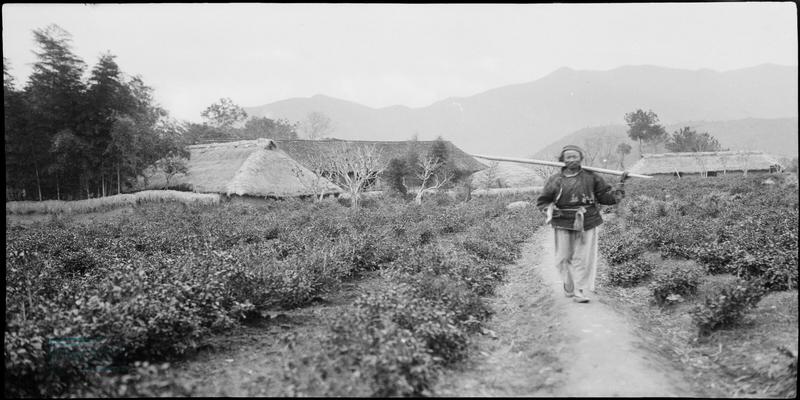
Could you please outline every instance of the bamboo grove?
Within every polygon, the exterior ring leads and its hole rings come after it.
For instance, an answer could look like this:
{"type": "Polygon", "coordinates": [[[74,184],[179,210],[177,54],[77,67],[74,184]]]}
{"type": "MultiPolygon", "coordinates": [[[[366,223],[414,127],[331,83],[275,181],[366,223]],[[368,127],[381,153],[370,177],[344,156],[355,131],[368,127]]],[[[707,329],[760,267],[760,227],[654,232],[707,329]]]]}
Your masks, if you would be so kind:
{"type": "Polygon", "coordinates": [[[152,90],[139,77],[124,74],[109,51],[103,54],[91,69],[71,50],[71,35],[55,24],[33,31],[36,58],[30,76],[24,84],[18,86],[10,72],[10,60],[3,59],[4,85],[4,113],[6,180],[6,200],[74,200],[98,197],[123,192],[133,184],[147,166],[171,153],[184,156],[188,154],[180,139],[180,128],[153,99],[152,90]]]}

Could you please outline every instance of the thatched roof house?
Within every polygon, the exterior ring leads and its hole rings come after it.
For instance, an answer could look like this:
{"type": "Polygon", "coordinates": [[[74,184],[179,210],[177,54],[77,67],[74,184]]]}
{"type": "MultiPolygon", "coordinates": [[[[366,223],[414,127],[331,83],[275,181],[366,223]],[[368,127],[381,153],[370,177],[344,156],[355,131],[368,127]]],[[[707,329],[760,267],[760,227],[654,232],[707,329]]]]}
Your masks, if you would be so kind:
{"type": "MultiPolygon", "coordinates": [[[[340,193],[341,189],[329,181],[316,175],[279,149],[273,140],[265,139],[258,139],[220,143],[202,144],[189,146],[190,158],[187,164],[189,173],[176,175],[170,179],[170,187],[180,186],[187,187],[197,192],[260,197],[286,197],[340,193]]],[[[164,172],[149,170],[147,189],[159,189],[165,187],[166,179],[164,172]]]]}
{"type": "MultiPolygon", "coordinates": [[[[327,140],[275,140],[279,147],[294,159],[306,166],[313,165],[315,160],[321,155],[331,154],[340,150],[342,145],[353,146],[375,147],[381,153],[381,161],[387,165],[392,158],[402,158],[411,150],[415,150],[419,155],[423,156],[428,153],[436,141],[360,141],[329,139],[327,140]]],[[[470,175],[487,167],[448,141],[444,141],[447,147],[448,153],[456,169],[470,175]]]]}
{"type": "Polygon", "coordinates": [[[721,151],[717,152],[690,152],[655,154],[646,154],[630,168],[630,172],[649,175],[673,175],[695,174],[707,176],[730,173],[767,172],[774,172],[782,170],[782,167],[775,158],[762,152],[750,151],[721,151]]]}

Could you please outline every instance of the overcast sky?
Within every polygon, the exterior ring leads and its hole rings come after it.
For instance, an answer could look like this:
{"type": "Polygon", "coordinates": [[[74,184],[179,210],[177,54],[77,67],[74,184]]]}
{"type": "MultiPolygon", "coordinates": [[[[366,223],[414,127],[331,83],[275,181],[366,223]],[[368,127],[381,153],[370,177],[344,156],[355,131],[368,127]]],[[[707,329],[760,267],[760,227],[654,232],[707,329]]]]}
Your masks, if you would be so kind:
{"type": "Polygon", "coordinates": [[[534,81],[563,66],[581,70],[607,70],[626,65],[651,65],[689,69],[707,68],[722,71],[764,64],[797,65],[798,52],[796,7],[793,2],[773,3],[581,4],[432,5],[388,4],[155,4],[52,5],[32,4],[2,5],[3,53],[20,85],[27,80],[34,57],[33,30],[55,23],[72,34],[73,51],[92,68],[102,52],[111,51],[124,73],[141,75],[145,83],[154,88],[157,101],[178,119],[199,121],[202,110],[223,96],[244,107],[257,106],[284,99],[324,94],[373,107],[396,105],[422,107],[449,97],[468,96],[501,86],[534,81]]]}

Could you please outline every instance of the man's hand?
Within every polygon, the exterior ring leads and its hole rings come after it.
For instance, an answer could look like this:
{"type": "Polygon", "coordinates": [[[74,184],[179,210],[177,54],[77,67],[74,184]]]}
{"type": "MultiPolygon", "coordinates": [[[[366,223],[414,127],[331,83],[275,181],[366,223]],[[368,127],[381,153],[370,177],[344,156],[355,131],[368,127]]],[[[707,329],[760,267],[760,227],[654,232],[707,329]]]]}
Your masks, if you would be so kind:
{"type": "Polygon", "coordinates": [[[623,184],[624,184],[625,180],[627,180],[629,177],[629,173],[628,171],[624,171],[621,176],[620,183],[623,184]]]}

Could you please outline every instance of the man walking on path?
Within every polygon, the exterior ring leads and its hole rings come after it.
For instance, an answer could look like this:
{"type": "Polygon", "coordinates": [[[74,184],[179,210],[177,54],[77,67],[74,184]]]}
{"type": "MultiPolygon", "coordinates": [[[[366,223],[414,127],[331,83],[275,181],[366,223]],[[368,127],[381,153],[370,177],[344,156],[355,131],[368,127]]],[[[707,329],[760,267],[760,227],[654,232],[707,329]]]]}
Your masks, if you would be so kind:
{"type": "Polygon", "coordinates": [[[597,204],[610,205],[615,204],[624,197],[624,182],[628,176],[627,172],[623,173],[618,186],[613,188],[605,182],[603,178],[593,172],[580,168],[584,152],[579,146],[567,145],[562,150],[558,160],[566,164],[559,172],[549,177],[537,201],[537,208],[546,212],[555,233],[555,263],[562,279],[565,295],[580,303],[589,302],[588,291],[594,291],[598,252],[598,233],[596,228],[603,222],[597,204]]]}

